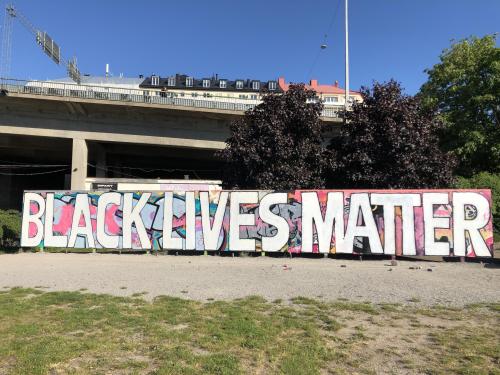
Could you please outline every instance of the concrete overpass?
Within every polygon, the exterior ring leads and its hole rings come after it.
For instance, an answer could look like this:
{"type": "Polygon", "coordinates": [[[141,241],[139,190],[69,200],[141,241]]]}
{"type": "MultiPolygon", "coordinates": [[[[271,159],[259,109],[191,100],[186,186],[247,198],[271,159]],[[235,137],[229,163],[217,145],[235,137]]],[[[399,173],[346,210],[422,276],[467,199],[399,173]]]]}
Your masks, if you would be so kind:
{"type": "MultiPolygon", "coordinates": [[[[99,87],[81,89],[80,85],[55,86],[51,83],[4,80],[1,87],[0,100],[0,157],[11,162],[13,157],[20,162],[43,162],[49,165],[69,165],[70,174],[66,176],[64,186],[37,185],[40,189],[69,188],[76,190],[85,190],[85,181],[90,172],[95,177],[123,177],[133,173],[108,169],[109,160],[114,158],[114,164],[124,165],[136,159],[142,159],[147,164],[168,165],[171,170],[177,169],[168,160],[180,163],[179,171],[202,166],[202,170],[214,172],[203,177],[216,178],[218,165],[212,154],[217,150],[222,149],[228,136],[230,122],[243,115],[244,111],[256,104],[211,100],[199,100],[180,98],[148,97],[139,90],[116,90],[99,87]]],[[[325,111],[321,120],[335,123],[340,122],[335,111],[325,111]]],[[[13,190],[34,188],[22,184],[13,190]]],[[[5,205],[0,196],[0,207],[5,205]]]]}

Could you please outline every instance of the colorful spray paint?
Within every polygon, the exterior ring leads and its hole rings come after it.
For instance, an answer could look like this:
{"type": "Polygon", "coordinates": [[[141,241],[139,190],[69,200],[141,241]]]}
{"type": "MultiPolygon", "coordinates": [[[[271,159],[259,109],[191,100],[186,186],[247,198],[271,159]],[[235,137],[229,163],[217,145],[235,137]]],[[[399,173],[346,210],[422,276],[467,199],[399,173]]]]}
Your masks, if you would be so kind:
{"type": "Polygon", "coordinates": [[[326,253],[412,255],[476,256],[487,257],[492,256],[493,240],[491,205],[491,192],[487,190],[369,190],[365,191],[347,190],[341,191],[321,190],[281,192],[267,191],[215,191],[162,192],[25,192],[21,245],[27,247],[43,246],[48,247],[219,251],[254,251],[304,253],[326,253]]]}

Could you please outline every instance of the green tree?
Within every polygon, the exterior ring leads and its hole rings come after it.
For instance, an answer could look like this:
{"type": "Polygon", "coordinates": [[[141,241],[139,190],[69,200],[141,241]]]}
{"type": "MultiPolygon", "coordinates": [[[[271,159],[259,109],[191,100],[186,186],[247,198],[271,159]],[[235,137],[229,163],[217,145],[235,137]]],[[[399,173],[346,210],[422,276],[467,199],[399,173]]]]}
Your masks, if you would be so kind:
{"type": "Polygon", "coordinates": [[[493,34],[482,38],[472,37],[452,44],[450,48],[444,50],[440,57],[440,62],[427,70],[428,80],[421,88],[420,94],[426,106],[436,107],[445,125],[444,131],[441,135],[441,146],[446,151],[452,151],[458,158],[457,174],[469,177],[481,171],[496,173],[500,172],[500,49],[496,45],[496,38],[493,34]]]}
{"type": "Polygon", "coordinates": [[[288,190],[293,189],[320,188],[324,186],[323,171],[328,158],[324,158],[326,149],[323,145],[322,131],[326,129],[320,118],[322,104],[316,100],[316,93],[312,90],[305,89],[304,85],[291,85],[286,93],[280,94],[268,94],[263,98],[263,102],[245,113],[243,118],[232,123],[230,127],[231,134],[226,143],[226,148],[217,154],[224,162],[223,179],[225,188],[288,190]]]}

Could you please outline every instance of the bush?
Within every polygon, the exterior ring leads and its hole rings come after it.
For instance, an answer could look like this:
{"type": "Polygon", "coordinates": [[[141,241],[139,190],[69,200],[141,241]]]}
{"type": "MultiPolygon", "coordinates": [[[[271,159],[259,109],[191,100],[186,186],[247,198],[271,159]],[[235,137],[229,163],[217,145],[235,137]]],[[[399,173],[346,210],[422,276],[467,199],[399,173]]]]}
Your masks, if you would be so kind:
{"type": "Polygon", "coordinates": [[[500,233],[500,174],[496,174],[485,172],[481,172],[469,178],[459,177],[457,179],[457,187],[465,189],[477,189],[486,188],[491,189],[492,195],[492,210],[494,221],[494,226],[495,232],[500,233]]]}
{"type": "Polygon", "coordinates": [[[13,210],[0,210],[0,242],[1,246],[15,246],[16,241],[18,241],[20,237],[21,229],[21,215],[19,211],[13,210]]]}

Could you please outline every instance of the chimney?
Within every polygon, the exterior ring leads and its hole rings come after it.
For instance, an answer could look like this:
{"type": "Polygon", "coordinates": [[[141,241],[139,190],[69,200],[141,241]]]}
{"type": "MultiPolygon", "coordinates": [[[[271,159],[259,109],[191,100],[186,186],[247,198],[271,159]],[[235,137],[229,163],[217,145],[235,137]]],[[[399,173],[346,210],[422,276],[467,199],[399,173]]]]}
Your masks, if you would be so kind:
{"type": "Polygon", "coordinates": [[[278,83],[279,87],[283,90],[286,90],[288,87],[285,81],[285,78],[283,77],[279,77],[278,79],[278,83]]]}
{"type": "Polygon", "coordinates": [[[339,83],[337,79],[334,84],[335,87],[339,87],[339,83]]]}
{"type": "Polygon", "coordinates": [[[108,77],[109,75],[109,64],[107,63],[105,67],[105,76],[108,77]]]}
{"type": "Polygon", "coordinates": [[[313,88],[317,88],[318,84],[318,81],[315,79],[311,79],[310,82],[310,86],[313,88]]]}

